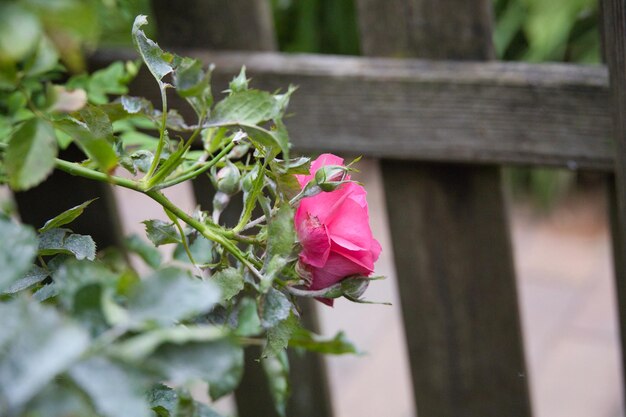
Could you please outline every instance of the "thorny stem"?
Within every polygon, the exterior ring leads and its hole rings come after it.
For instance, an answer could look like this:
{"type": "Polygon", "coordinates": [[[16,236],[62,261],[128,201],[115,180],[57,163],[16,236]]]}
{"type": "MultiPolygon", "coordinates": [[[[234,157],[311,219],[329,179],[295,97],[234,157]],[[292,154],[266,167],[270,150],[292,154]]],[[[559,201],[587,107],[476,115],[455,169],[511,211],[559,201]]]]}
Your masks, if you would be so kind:
{"type": "Polygon", "coordinates": [[[146,191],[138,182],[128,179],[105,174],[85,167],[79,164],[63,160],[56,158],[55,163],[57,168],[71,175],[78,176],[102,182],[113,184],[139,192],[143,193],[154,200],[175,216],[196,230],[208,239],[221,245],[252,272],[254,276],[260,280],[262,276],[258,269],[262,266],[258,260],[252,259],[248,259],[235,244],[229,238],[240,240],[242,239],[248,241],[245,237],[237,235],[231,232],[221,230],[219,227],[207,225],[189,215],[173,203],[159,191],[146,191]]]}
{"type": "Polygon", "coordinates": [[[173,186],[185,181],[196,177],[201,174],[205,172],[215,165],[235,146],[235,142],[231,142],[219,153],[210,161],[204,164],[198,168],[193,169],[181,174],[181,175],[170,180],[153,187],[154,190],[159,190],[173,186]]]}

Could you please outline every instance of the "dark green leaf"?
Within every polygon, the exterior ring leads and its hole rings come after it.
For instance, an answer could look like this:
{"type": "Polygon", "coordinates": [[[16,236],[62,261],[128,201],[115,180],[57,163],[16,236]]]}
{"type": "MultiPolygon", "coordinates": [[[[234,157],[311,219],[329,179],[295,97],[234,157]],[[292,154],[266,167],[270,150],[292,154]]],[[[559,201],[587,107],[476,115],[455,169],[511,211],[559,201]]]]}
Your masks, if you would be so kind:
{"type": "Polygon", "coordinates": [[[263,331],[257,309],[257,304],[255,300],[246,296],[240,302],[238,308],[238,317],[237,315],[238,324],[235,333],[240,336],[255,336],[260,334],[263,331]]]}
{"type": "Polygon", "coordinates": [[[276,355],[287,348],[289,341],[293,334],[300,326],[299,320],[294,314],[290,314],[286,319],[278,323],[267,331],[267,344],[264,350],[263,355],[264,357],[269,356],[276,355]]]}
{"type": "Polygon", "coordinates": [[[29,403],[26,411],[23,415],[26,417],[68,417],[72,416],[89,417],[98,417],[83,392],[76,388],[66,383],[65,378],[59,378],[60,382],[54,382],[49,384],[29,403]]]}
{"type": "Polygon", "coordinates": [[[48,220],[38,231],[41,233],[49,230],[53,228],[57,228],[64,225],[72,222],[83,213],[84,209],[96,199],[92,199],[72,208],[65,211],[52,219],[48,220]]]}
{"type": "Polygon", "coordinates": [[[33,230],[29,227],[16,224],[7,219],[0,217],[0,258],[0,293],[10,289],[16,281],[23,277],[31,267],[37,252],[37,237],[33,230]]]}
{"type": "Polygon", "coordinates": [[[289,377],[289,364],[287,355],[285,351],[282,351],[276,355],[264,358],[261,361],[268,380],[270,392],[277,412],[281,416],[285,416],[287,400],[288,400],[290,394],[289,377]]]}
{"type": "Polygon", "coordinates": [[[293,249],[296,238],[293,220],[294,215],[293,210],[289,204],[285,204],[271,217],[268,226],[268,252],[267,261],[264,266],[263,275],[263,279],[261,283],[261,291],[265,292],[270,288],[275,278],[287,263],[293,249]]]}
{"type": "Polygon", "coordinates": [[[125,245],[128,250],[133,252],[140,256],[147,264],[153,268],[157,268],[160,266],[162,259],[160,252],[153,246],[147,243],[138,236],[136,235],[131,235],[124,240],[125,245]]]}
{"type": "Polygon", "coordinates": [[[132,33],[134,43],[136,48],[150,72],[152,73],[156,80],[160,82],[164,76],[172,72],[173,68],[171,64],[173,57],[169,54],[165,53],[155,42],[147,38],[144,32],[140,27],[147,24],[147,17],[143,15],[136,16],[133,26],[132,33]]]}
{"type": "Polygon", "coordinates": [[[274,96],[267,92],[258,90],[247,90],[236,92],[225,98],[216,105],[210,123],[217,125],[233,124],[254,126],[260,123],[272,120],[280,116],[281,110],[279,103],[274,96]]]}
{"type": "Polygon", "coordinates": [[[127,366],[112,361],[103,357],[93,357],[75,365],[70,369],[69,373],[72,378],[89,396],[99,414],[106,417],[119,417],[123,416],[142,417],[151,417],[152,414],[144,394],[146,387],[143,378],[127,366]]]}
{"type": "Polygon", "coordinates": [[[162,346],[144,362],[147,367],[157,370],[175,384],[179,384],[198,379],[208,381],[210,394],[214,400],[233,390],[238,384],[241,378],[243,370],[243,349],[227,338],[211,342],[193,342],[182,345],[166,344],[162,346]]]}
{"type": "Polygon", "coordinates": [[[140,363],[155,352],[161,345],[168,344],[184,345],[193,342],[212,342],[220,340],[225,337],[225,333],[223,329],[211,326],[193,326],[180,325],[172,327],[162,328],[141,333],[118,344],[113,350],[115,356],[127,362],[135,362],[140,363]]]}
{"type": "Polygon", "coordinates": [[[58,228],[48,230],[40,235],[38,254],[44,256],[59,254],[70,254],[80,260],[85,259],[94,260],[96,252],[96,244],[90,236],[74,234],[68,229],[58,228]]]}
{"type": "Polygon", "coordinates": [[[177,92],[180,96],[186,99],[195,111],[198,116],[207,114],[212,103],[212,95],[210,85],[211,68],[207,73],[202,68],[202,64],[199,60],[188,58],[183,58],[174,71],[173,78],[173,82],[177,92]]]}
{"type": "Polygon", "coordinates": [[[133,322],[140,325],[152,323],[162,325],[170,325],[184,319],[209,311],[220,300],[220,290],[214,283],[193,278],[187,271],[171,268],[156,272],[142,281],[133,289],[128,302],[129,313],[133,322]]]}
{"type": "Polygon", "coordinates": [[[114,140],[111,122],[106,113],[102,110],[93,106],[87,106],[79,112],[70,117],[55,122],[55,127],[71,137],[74,142],[78,145],[87,156],[95,162],[103,172],[108,172],[114,168],[117,164],[117,155],[114,148],[114,140]]]}
{"type": "Polygon", "coordinates": [[[75,310],[76,296],[80,290],[91,285],[104,286],[115,288],[119,274],[111,271],[102,264],[83,260],[82,261],[70,260],[61,265],[57,271],[53,275],[55,286],[58,292],[61,303],[69,310],[75,310]]]}
{"type": "Polygon", "coordinates": [[[146,227],[146,234],[155,246],[159,246],[165,244],[176,243],[180,243],[180,236],[173,223],[169,223],[161,220],[147,220],[143,222],[146,227]]]}
{"type": "MultiPolygon", "coordinates": [[[[195,231],[187,235],[189,249],[195,262],[201,265],[206,264],[210,264],[214,262],[214,244],[209,240],[195,231]]],[[[189,258],[181,242],[176,248],[174,252],[174,258],[184,262],[189,262],[189,258]]]]}
{"type": "Polygon", "coordinates": [[[13,294],[28,288],[44,280],[49,275],[48,271],[40,267],[33,265],[31,269],[27,272],[25,276],[12,284],[9,288],[4,291],[4,293],[9,294],[13,294]]]}
{"type": "Polygon", "coordinates": [[[291,303],[283,293],[271,287],[263,299],[262,306],[261,321],[264,328],[271,328],[275,326],[280,322],[288,318],[292,307],[291,303]]]}
{"type": "Polygon", "coordinates": [[[54,377],[63,372],[77,360],[88,347],[89,339],[86,333],[80,328],[64,320],[55,309],[45,307],[33,301],[18,299],[7,303],[0,303],[0,317],[3,317],[3,329],[0,333],[0,398],[3,398],[5,409],[9,415],[19,415],[19,411],[27,402],[44,388],[54,377]]]}
{"type": "Polygon", "coordinates": [[[26,190],[42,182],[53,170],[57,153],[57,144],[54,129],[48,122],[38,118],[34,118],[27,121],[15,131],[9,142],[5,158],[5,164],[11,187],[16,190],[26,190]]]}
{"type": "Polygon", "coordinates": [[[175,390],[163,384],[157,384],[148,390],[147,394],[147,398],[151,408],[156,413],[158,417],[174,417],[176,412],[178,401],[178,396],[175,390]]]}
{"type": "Polygon", "coordinates": [[[211,281],[215,282],[220,287],[222,295],[222,300],[228,301],[229,300],[240,292],[244,287],[243,273],[235,268],[229,267],[216,273],[211,277],[211,281]]]}
{"type": "Polygon", "coordinates": [[[325,339],[313,333],[306,329],[300,327],[296,329],[289,342],[289,347],[307,349],[305,350],[327,354],[345,354],[350,353],[354,354],[358,353],[356,347],[348,340],[343,332],[339,332],[331,339],[325,339]]]}

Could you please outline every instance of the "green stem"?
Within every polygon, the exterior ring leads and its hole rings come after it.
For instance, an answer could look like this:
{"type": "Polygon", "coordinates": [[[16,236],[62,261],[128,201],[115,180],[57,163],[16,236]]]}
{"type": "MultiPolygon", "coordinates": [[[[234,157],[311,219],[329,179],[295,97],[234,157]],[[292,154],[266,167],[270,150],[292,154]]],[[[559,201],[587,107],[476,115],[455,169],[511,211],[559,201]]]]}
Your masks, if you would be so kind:
{"type": "Polygon", "coordinates": [[[155,154],[153,160],[149,169],[144,178],[144,180],[149,181],[154,173],[160,161],[160,157],[164,146],[165,140],[165,133],[167,125],[167,100],[166,95],[165,86],[163,82],[159,81],[159,87],[161,95],[162,103],[162,115],[159,140],[155,154]]]}
{"type": "Polygon", "coordinates": [[[98,181],[117,185],[126,188],[140,192],[143,192],[143,189],[139,183],[133,180],[105,174],[85,167],[77,163],[65,161],[57,158],[55,164],[57,168],[73,176],[78,176],[98,181]]]}
{"type": "Polygon", "coordinates": [[[218,153],[212,160],[207,162],[198,168],[193,168],[190,170],[183,173],[179,176],[155,186],[153,189],[155,190],[159,190],[173,186],[185,181],[196,177],[201,174],[205,172],[215,165],[235,146],[235,142],[231,142],[218,153]]]}
{"type": "Polygon", "coordinates": [[[262,277],[256,268],[261,267],[261,263],[255,260],[248,259],[235,244],[215,229],[208,226],[196,219],[186,213],[174,204],[161,193],[157,191],[149,191],[144,193],[157,202],[166,209],[170,211],[174,215],[195,229],[208,239],[221,245],[237,259],[245,265],[258,278],[262,277]]]}
{"type": "MultiPolygon", "coordinates": [[[[179,166],[187,151],[189,149],[200,132],[202,123],[201,122],[188,139],[184,145],[182,151],[174,158],[170,157],[156,173],[153,177],[149,178],[146,183],[146,189],[161,189],[154,186],[166,178],[174,169],[179,166]]],[[[171,155],[173,156],[177,154],[171,155]]]]}

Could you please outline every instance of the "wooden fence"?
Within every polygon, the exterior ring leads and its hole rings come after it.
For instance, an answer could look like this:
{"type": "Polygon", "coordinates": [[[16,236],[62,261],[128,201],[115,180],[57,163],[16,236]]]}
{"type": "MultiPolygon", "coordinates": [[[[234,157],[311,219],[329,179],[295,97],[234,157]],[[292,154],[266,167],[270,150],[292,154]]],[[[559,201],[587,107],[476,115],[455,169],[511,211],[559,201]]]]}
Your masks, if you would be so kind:
{"type": "MultiPolygon", "coordinates": [[[[379,159],[383,174],[417,408],[420,417],[531,416],[527,379],[518,377],[525,367],[509,229],[502,191],[501,166],[509,164],[562,167],[603,172],[610,193],[616,282],[622,335],[626,335],[626,149],[626,0],[602,0],[603,36],[607,68],[557,64],[501,63],[493,60],[491,0],[357,0],[363,57],[277,54],[268,0],[154,0],[160,44],[216,64],[216,77],[221,85],[245,63],[257,86],[272,89],[292,83],[301,86],[290,107],[295,115],[287,123],[297,151],[361,154],[379,159]]],[[[294,393],[287,415],[293,417],[333,415],[321,358],[311,355],[293,359],[294,393]]],[[[275,416],[258,366],[250,364],[236,397],[240,417],[275,416]]],[[[71,192],[80,201],[97,194],[107,215],[97,214],[99,229],[92,232],[101,244],[117,243],[119,227],[107,189],[78,185],[71,192]]],[[[31,192],[16,196],[25,221],[43,223],[31,192]]],[[[45,185],[67,208],[63,196],[64,175],[58,174],[45,185]]],[[[135,55],[119,50],[99,53],[95,65],[135,55]]],[[[136,85],[145,96],[155,90],[147,78],[136,85]]],[[[203,190],[195,193],[200,204],[210,203],[203,190]]],[[[206,189],[206,184],[196,184],[196,190],[206,189]]],[[[85,223],[94,223],[94,218],[84,217],[85,223]]]]}

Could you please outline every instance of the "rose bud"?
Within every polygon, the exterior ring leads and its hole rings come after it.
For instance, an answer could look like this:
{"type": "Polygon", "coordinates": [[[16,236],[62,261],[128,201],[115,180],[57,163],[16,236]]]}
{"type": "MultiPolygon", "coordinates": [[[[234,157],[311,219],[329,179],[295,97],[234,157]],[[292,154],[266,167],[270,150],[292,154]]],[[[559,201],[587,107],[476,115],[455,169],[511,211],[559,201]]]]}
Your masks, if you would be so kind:
{"type": "Polygon", "coordinates": [[[314,177],[315,184],[323,191],[329,192],[335,190],[345,182],[345,178],[348,177],[348,169],[344,166],[330,165],[328,166],[324,166],[317,170],[314,177]]]}
{"type": "Polygon", "coordinates": [[[216,175],[217,189],[222,192],[228,195],[232,195],[236,193],[240,190],[240,183],[241,175],[238,168],[233,164],[227,161],[227,165],[219,170],[216,175]]]}
{"type": "MultiPolygon", "coordinates": [[[[344,168],[340,170],[331,169],[323,174],[329,179],[329,173],[341,174],[341,182],[334,191],[320,193],[301,200],[296,210],[294,221],[299,242],[302,248],[298,261],[311,275],[309,290],[323,290],[343,281],[347,278],[356,275],[367,277],[374,272],[374,264],[382,250],[377,240],[373,237],[369,223],[369,215],[365,188],[351,181],[341,158],[331,154],[323,154],[314,161],[311,166],[310,175],[295,175],[301,187],[305,187],[313,180],[320,169],[327,166],[344,168]]],[[[354,288],[349,284],[349,288],[354,295],[363,288],[354,288]]],[[[322,297],[320,301],[332,306],[332,300],[322,297]]]]}

